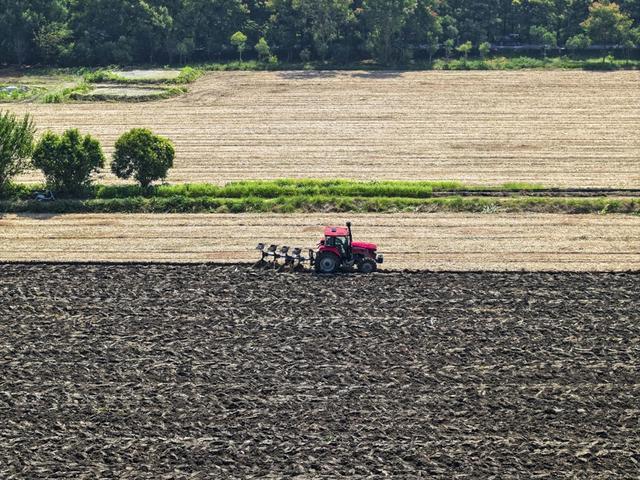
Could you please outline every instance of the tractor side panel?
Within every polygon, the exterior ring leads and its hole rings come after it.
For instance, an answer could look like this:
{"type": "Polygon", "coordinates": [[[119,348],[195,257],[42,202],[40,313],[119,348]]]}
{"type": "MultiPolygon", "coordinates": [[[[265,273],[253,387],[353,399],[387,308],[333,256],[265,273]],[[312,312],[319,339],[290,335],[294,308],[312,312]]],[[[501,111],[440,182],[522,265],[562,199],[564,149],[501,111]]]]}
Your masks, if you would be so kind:
{"type": "Polygon", "coordinates": [[[371,258],[375,259],[376,255],[375,256],[375,252],[372,251],[367,249],[353,247],[353,254],[354,256],[359,255],[361,255],[366,258],[371,258]]]}
{"type": "Polygon", "coordinates": [[[318,253],[323,252],[330,252],[334,254],[339,258],[341,258],[341,255],[339,249],[336,247],[321,246],[318,250],[318,253]]]}

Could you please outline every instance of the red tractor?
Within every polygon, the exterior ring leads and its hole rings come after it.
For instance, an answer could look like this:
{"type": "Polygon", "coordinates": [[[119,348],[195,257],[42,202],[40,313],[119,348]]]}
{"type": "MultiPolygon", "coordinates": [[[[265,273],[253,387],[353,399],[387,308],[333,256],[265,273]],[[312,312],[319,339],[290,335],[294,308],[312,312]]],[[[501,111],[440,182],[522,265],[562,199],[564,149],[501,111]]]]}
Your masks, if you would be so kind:
{"type": "Polygon", "coordinates": [[[256,266],[286,269],[288,267],[294,270],[302,268],[305,262],[309,262],[310,266],[315,267],[316,272],[324,274],[336,273],[339,269],[351,270],[355,267],[362,273],[373,273],[377,268],[377,264],[381,264],[384,260],[382,254],[377,254],[377,244],[362,242],[353,242],[351,223],[347,222],[346,227],[326,227],[324,233],[324,239],[319,241],[316,252],[310,248],[308,257],[303,256],[301,248],[290,249],[287,245],[280,247],[273,245],[265,249],[265,244],[261,243],[256,247],[263,256],[256,266]]]}

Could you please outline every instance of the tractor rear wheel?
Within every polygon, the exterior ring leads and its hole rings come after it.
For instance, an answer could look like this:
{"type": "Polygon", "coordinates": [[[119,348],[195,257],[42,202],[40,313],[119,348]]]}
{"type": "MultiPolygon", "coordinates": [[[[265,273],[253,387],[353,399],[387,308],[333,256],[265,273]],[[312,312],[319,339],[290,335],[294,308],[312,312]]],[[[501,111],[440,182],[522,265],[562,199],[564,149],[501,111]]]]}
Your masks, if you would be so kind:
{"type": "Polygon", "coordinates": [[[358,271],[361,273],[365,274],[369,274],[375,272],[377,268],[377,264],[374,260],[369,258],[365,258],[359,263],[358,264],[358,271]]]}
{"type": "Polygon", "coordinates": [[[329,252],[322,252],[315,258],[315,268],[317,273],[328,274],[336,272],[339,266],[339,261],[338,257],[334,254],[329,252]]]}

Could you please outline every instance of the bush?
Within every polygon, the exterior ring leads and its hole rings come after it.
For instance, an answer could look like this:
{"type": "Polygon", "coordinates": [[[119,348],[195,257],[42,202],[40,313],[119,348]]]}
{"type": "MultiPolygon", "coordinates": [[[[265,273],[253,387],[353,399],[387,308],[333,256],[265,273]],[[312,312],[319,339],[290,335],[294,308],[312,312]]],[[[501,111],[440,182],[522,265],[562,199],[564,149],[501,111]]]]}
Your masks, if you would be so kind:
{"type": "Polygon", "coordinates": [[[105,158],[99,142],[88,135],[82,136],[77,129],[70,129],[60,136],[52,132],[46,132],[37,145],[33,154],[33,165],[44,173],[48,187],[55,192],[64,194],[81,193],[91,185],[91,176],[104,166],[105,158]]]}
{"type": "Polygon", "coordinates": [[[480,55],[483,59],[490,53],[491,49],[491,44],[488,42],[483,42],[479,44],[478,49],[480,55]]]}
{"type": "Polygon", "coordinates": [[[111,169],[114,174],[120,178],[127,179],[133,176],[146,190],[153,181],[166,178],[168,171],[173,165],[175,154],[174,147],[168,139],[155,135],[147,129],[133,129],[120,137],[116,143],[111,169]]]}
{"type": "Polygon", "coordinates": [[[269,46],[264,37],[261,37],[258,42],[254,47],[258,55],[260,61],[263,61],[271,56],[271,51],[269,46]]]}
{"type": "Polygon", "coordinates": [[[33,122],[30,116],[26,115],[20,120],[12,113],[7,112],[0,115],[0,192],[4,189],[8,182],[12,177],[21,173],[29,166],[29,158],[33,150],[33,144],[35,129],[33,122]]]}
{"type": "Polygon", "coordinates": [[[179,76],[172,83],[181,84],[186,84],[191,83],[198,79],[202,75],[202,71],[188,66],[183,68],[180,72],[179,76]]]}
{"type": "Polygon", "coordinates": [[[472,42],[468,41],[467,41],[456,48],[456,50],[464,56],[465,62],[467,59],[469,54],[473,48],[472,42]]]}

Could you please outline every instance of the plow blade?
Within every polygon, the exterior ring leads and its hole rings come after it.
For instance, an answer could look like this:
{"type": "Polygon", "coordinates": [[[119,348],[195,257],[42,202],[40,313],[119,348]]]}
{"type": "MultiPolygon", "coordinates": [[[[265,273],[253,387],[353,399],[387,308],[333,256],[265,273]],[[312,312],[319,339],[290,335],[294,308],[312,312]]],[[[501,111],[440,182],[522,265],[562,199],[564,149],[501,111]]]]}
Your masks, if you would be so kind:
{"type": "Polygon", "coordinates": [[[265,243],[259,243],[256,248],[262,256],[254,266],[260,268],[272,269],[280,271],[293,271],[304,270],[305,264],[309,263],[309,267],[313,266],[315,259],[314,251],[310,249],[308,256],[302,255],[303,248],[298,247],[292,248],[288,246],[282,246],[278,249],[278,245],[271,245],[267,248],[265,243]]]}

